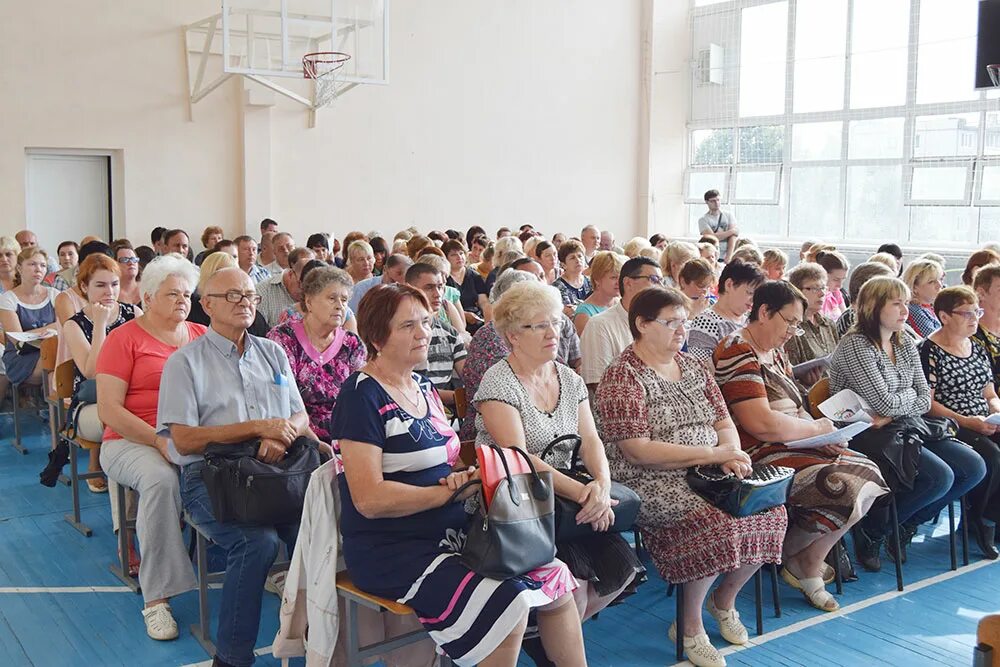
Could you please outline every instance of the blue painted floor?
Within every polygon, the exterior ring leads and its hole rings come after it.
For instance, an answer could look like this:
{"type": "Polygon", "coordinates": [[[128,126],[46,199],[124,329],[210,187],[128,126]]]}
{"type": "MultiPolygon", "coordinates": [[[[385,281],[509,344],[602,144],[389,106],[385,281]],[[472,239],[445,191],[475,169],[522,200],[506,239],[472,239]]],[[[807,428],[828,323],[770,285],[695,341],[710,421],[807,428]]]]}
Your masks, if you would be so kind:
{"type": "MultiPolygon", "coordinates": [[[[205,654],[186,628],[197,620],[197,597],[192,591],[171,601],[182,635],[174,642],[155,642],[146,637],[140,613],[142,598],[126,590],[108,570],[116,552],[107,496],[82,491],[83,519],[93,530],[93,537],[85,538],[62,519],[71,508],[70,490],[62,485],[50,489],[39,485],[37,475],[47,461],[48,431],[37,421],[26,426],[29,455],[18,454],[10,445],[13,431],[9,416],[0,416],[0,666],[121,665],[137,666],[186,665],[207,660],[205,654]],[[91,587],[114,587],[119,592],[15,592],[10,588],[91,587]]],[[[881,574],[861,573],[861,580],[847,585],[838,600],[847,613],[825,616],[808,605],[798,592],[781,583],[782,619],[774,618],[768,576],[764,577],[765,636],[752,638],[753,646],[727,654],[729,665],[777,666],[894,665],[904,666],[970,666],[978,618],[1000,610],[1000,568],[980,563],[975,547],[971,547],[972,566],[928,585],[927,580],[950,572],[945,513],[940,524],[923,528],[911,547],[905,573],[908,590],[897,596],[891,563],[881,574]]],[[[674,616],[674,600],[665,596],[666,586],[650,568],[650,581],[623,604],[606,610],[584,627],[589,664],[595,667],[673,665],[673,651],[665,633],[674,616]]],[[[257,647],[269,647],[276,632],[278,598],[265,593],[263,617],[257,647]]],[[[745,623],[753,630],[753,587],[749,585],[737,604],[745,623]]],[[[709,618],[706,623],[716,647],[726,646],[709,618]]],[[[258,658],[257,665],[277,665],[281,663],[268,654],[258,658]]],[[[218,591],[211,591],[213,606],[218,604],[218,591]]]]}

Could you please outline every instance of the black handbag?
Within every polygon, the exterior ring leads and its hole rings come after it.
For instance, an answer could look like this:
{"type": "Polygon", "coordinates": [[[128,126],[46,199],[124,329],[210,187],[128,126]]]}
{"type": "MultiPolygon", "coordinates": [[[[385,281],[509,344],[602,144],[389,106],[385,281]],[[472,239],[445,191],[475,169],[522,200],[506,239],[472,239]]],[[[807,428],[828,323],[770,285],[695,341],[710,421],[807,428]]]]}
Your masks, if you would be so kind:
{"type": "MultiPolygon", "coordinates": [[[[551,475],[548,471],[538,472],[525,452],[517,447],[509,448],[527,460],[531,473],[512,474],[501,449],[494,445],[489,445],[496,450],[505,472],[505,479],[500,480],[488,508],[480,487],[478,509],[468,528],[466,540],[461,555],[461,561],[477,574],[494,579],[506,579],[522,575],[554,560],[556,552],[554,530],[554,496],[551,475]]],[[[453,500],[468,487],[482,482],[474,480],[463,485],[453,495],[453,500]]]]}
{"type": "Polygon", "coordinates": [[[752,475],[741,480],[733,474],[724,472],[719,465],[696,466],[689,468],[686,475],[687,482],[692,490],[711,504],[736,517],[745,517],[771,509],[787,502],[795,472],[791,467],[764,465],[753,465],[752,475]]]}
{"type": "MultiPolygon", "coordinates": [[[[577,524],[576,517],[582,506],[577,502],[556,496],[555,501],[555,531],[557,543],[593,535],[594,531],[590,524],[577,524]]],[[[641,500],[637,493],[626,485],[611,481],[610,497],[619,503],[613,507],[615,522],[608,532],[625,532],[633,529],[640,508],[641,500]]],[[[582,438],[574,433],[556,438],[543,449],[540,458],[548,463],[547,458],[558,444],[569,441],[574,442],[568,469],[555,468],[561,473],[585,485],[593,481],[593,477],[588,472],[579,459],[579,450],[582,444],[582,438]]]]}
{"type": "Polygon", "coordinates": [[[209,444],[204,451],[205,466],[202,470],[202,477],[212,504],[213,516],[221,523],[235,522],[273,525],[296,522],[300,519],[306,490],[310,476],[328,457],[322,454],[317,441],[301,435],[292,442],[281,461],[271,465],[255,458],[260,444],[260,439],[234,444],[209,444]]]}

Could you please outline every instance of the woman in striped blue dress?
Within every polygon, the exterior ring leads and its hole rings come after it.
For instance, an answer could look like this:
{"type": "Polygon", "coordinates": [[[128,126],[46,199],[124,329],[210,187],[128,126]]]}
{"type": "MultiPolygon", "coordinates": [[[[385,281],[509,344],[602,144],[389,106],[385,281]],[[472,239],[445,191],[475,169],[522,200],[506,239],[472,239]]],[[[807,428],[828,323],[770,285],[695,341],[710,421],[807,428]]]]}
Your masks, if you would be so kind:
{"type": "Polygon", "coordinates": [[[368,351],[369,363],[344,381],[331,421],[330,434],[337,441],[345,472],[339,478],[342,506],[341,527],[344,557],[354,583],[362,590],[411,606],[437,646],[459,665],[515,665],[530,611],[535,613],[545,651],[556,664],[586,664],[579,615],[570,595],[577,585],[564,563],[556,560],[523,576],[505,580],[488,579],[473,572],[459,559],[467,520],[463,503],[452,499],[453,492],[476,472],[453,472],[461,442],[447,421],[441,401],[430,382],[412,370],[427,357],[431,316],[424,294],[406,285],[377,286],[365,295],[358,308],[359,329],[368,351]]]}

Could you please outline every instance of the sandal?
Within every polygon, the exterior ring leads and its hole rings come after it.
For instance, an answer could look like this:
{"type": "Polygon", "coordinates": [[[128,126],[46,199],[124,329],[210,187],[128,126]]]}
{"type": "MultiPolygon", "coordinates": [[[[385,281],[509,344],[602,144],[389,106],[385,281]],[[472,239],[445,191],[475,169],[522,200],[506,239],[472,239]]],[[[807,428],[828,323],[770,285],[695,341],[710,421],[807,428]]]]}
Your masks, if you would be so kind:
{"type": "Polygon", "coordinates": [[[87,479],[87,485],[89,489],[92,493],[104,493],[108,492],[108,486],[106,480],[102,479],[87,479]]]}
{"type": "Polygon", "coordinates": [[[837,611],[840,607],[836,599],[825,588],[822,577],[809,577],[800,579],[795,576],[784,566],[781,570],[781,577],[792,587],[802,592],[811,605],[822,611],[829,612],[837,611]]]}

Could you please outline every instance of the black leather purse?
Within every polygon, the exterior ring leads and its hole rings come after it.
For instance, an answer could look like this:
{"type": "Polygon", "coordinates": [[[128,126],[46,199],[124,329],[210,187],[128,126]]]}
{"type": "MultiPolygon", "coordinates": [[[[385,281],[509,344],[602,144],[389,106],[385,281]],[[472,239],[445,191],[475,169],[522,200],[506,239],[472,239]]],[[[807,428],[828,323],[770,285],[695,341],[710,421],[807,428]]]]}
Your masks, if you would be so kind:
{"type": "MultiPolygon", "coordinates": [[[[611,498],[619,503],[613,507],[615,522],[609,532],[625,532],[633,529],[640,508],[641,500],[635,491],[625,485],[612,481],[610,492],[611,498]]],[[[555,509],[556,541],[562,542],[592,535],[595,533],[589,524],[577,524],[575,518],[581,509],[580,503],[556,496],[555,509]]],[[[594,480],[579,459],[579,450],[582,444],[581,436],[574,434],[568,434],[555,439],[543,449],[540,458],[548,463],[547,459],[558,444],[565,442],[574,442],[568,469],[556,468],[559,472],[585,485],[594,480]]]]}
{"type": "Polygon", "coordinates": [[[745,517],[771,509],[787,502],[794,476],[794,469],[782,466],[764,465],[754,465],[752,475],[741,480],[733,474],[724,472],[719,465],[689,467],[686,476],[687,482],[693,491],[713,505],[736,517],[745,517]]]}
{"type": "MultiPolygon", "coordinates": [[[[499,481],[488,508],[480,488],[477,513],[468,527],[466,540],[461,555],[461,561],[477,574],[494,579],[506,579],[522,575],[554,560],[556,551],[554,532],[554,496],[551,475],[548,471],[538,472],[524,451],[514,447],[508,448],[527,460],[531,473],[512,474],[500,447],[489,445],[496,450],[505,472],[505,478],[499,481]]],[[[481,485],[480,480],[473,480],[460,487],[451,498],[454,499],[471,485],[481,485]]]]}
{"type": "Polygon", "coordinates": [[[260,444],[259,439],[236,444],[209,444],[204,451],[205,466],[202,470],[202,477],[212,503],[213,515],[219,523],[236,522],[271,525],[296,522],[300,519],[306,490],[311,473],[329,458],[320,451],[318,441],[301,435],[289,446],[283,459],[275,464],[266,463],[255,458],[260,444]]]}

